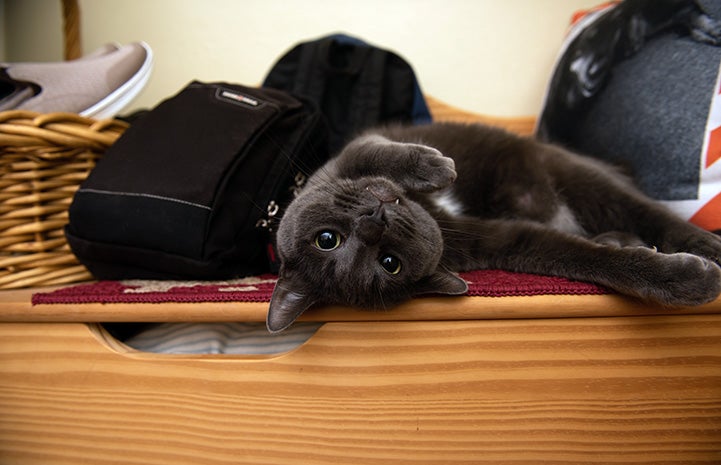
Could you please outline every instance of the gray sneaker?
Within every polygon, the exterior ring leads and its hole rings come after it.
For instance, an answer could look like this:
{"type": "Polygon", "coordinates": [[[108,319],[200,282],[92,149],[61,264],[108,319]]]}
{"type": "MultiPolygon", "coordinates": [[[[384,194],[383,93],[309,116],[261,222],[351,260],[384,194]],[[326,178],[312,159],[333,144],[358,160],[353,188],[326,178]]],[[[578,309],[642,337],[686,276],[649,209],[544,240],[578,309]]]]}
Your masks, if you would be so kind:
{"type": "Polygon", "coordinates": [[[44,113],[61,111],[74,113],[98,119],[111,118],[128,105],[146,85],[152,69],[153,55],[149,46],[142,41],[122,46],[108,45],[82,58],[70,61],[51,63],[0,63],[0,111],[12,109],[30,110],[44,113]]]}

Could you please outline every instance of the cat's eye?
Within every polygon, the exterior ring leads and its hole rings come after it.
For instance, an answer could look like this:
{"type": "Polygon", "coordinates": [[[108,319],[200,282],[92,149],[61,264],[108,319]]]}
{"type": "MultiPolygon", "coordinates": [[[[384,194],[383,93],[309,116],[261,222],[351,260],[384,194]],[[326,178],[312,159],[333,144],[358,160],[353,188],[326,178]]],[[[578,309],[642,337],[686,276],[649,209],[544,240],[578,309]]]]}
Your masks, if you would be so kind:
{"type": "Polygon", "coordinates": [[[315,246],[319,249],[325,251],[330,251],[336,249],[341,243],[341,236],[337,233],[333,231],[328,230],[324,230],[317,234],[315,240],[315,246]]]}
{"type": "Polygon", "coordinates": [[[395,275],[401,272],[401,264],[400,260],[396,257],[392,255],[385,255],[380,258],[380,263],[383,269],[390,274],[395,275]]]}

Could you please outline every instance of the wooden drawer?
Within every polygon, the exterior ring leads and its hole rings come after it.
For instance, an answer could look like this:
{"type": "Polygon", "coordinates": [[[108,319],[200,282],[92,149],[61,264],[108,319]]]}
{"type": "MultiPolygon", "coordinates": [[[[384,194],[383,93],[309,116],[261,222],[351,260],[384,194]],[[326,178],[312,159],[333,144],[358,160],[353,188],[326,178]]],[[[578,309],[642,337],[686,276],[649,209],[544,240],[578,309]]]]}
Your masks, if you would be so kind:
{"type": "MultiPolygon", "coordinates": [[[[126,463],[131,464],[306,464],[473,463],[506,464],[528,463],[601,464],[721,463],[721,314],[718,302],[697,310],[700,314],[644,309],[628,302],[605,312],[616,316],[583,316],[582,301],[626,302],[613,296],[555,297],[557,318],[542,298],[527,298],[525,310],[488,305],[488,319],[482,319],[483,305],[453,298],[459,308],[441,321],[432,319],[420,303],[424,321],[411,321],[413,302],[390,314],[347,313],[358,321],[327,322],[308,342],[291,352],[270,356],[190,356],[139,353],[112,339],[98,324],[77,322],[17,322],[0,322],[0,464],[126,463]],[[573,318],[558,313],[563,309],[577,308],[573,318]]],[[[309,313],[308,319],[341,320],[339,308],[309,313]]],[[[180,319],[201,320],[199,306],[195,314],[182,309],[180,319]]],[[[26,308],[27,321],[34,318],[50,309],[26,308]]],[[[109,305],[105,312],[123,313],[123,305],[109,305]]]]}

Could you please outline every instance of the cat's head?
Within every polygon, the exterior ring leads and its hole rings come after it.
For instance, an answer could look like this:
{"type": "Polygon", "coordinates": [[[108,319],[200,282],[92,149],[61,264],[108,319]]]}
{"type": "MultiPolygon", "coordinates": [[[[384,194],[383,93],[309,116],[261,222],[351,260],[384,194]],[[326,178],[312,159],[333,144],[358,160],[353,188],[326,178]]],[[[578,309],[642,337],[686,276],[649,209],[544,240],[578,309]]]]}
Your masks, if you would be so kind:
{"type": "Polygon", "coordinates": [[[268,329],[273,332],[284,330],[305,310],[316,304],[334,304],[383,309],[420,294],[464,294],[468,285],[456,275],[439,267],[443,246],[441,232],[436,222],[424,208],[404,195],[403,190],[390,180],[380,177],[368,177],[354,180],[342,179],[320,185],[307,186],[288,208],[281,221],[277,235],[277,247],[282,266],[272,298],[267,319],[268,329]]]}

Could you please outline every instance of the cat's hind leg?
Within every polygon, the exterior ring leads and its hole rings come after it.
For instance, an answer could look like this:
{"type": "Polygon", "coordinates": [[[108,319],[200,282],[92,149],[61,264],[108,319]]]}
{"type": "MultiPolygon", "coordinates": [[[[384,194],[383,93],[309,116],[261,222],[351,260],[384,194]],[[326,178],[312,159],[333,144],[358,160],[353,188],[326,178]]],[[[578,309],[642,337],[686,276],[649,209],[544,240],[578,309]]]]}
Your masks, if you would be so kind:
{"type": "Polygon", "coordinates": [[[617,234],[623,233],[640,238],[642,243],[663,253],[670,254],[683,252],[703,257],[721,266],[721,237],[698,227],[684,220],[663,205],[647,196],[634,186],[631,180],[614,168],[599,161],[551,146],[547,146],[549,164],[554,180],[562,189],[563,200],[569,207],[582,227],[591,237],[610,233],[617,234]]]}
{"type": "MultiPolygon", "coordinates": [[[[466,220],[444,223],[445,248],[443,257],[450,268],[462,270],[475,268],[494,269],[558,276],[599,284],[621,293],[666,306],[684,306],[704,304],[717,298],[721,292],[721,268],[704,257],[688,253],[662,253],[653,248],[602,243],[583,237],[551,229],[537,223],[508,220],[466,220]]],[[[626,241],[629,236],[610,234],[601,240],[626,241]]]]}

